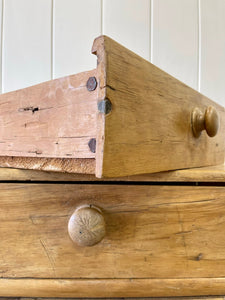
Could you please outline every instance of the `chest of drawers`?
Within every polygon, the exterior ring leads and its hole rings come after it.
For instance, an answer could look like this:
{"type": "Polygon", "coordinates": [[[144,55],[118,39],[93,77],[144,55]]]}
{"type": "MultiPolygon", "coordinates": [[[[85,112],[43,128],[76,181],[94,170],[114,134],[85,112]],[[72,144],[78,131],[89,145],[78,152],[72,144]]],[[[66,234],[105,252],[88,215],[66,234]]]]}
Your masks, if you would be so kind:
{"type": "MultiPolygon", "coordinates": [[[[0,169],[0,275],[0,297],[74,297],[78,298],[109,297],[158,297],[220,295],[225,294],[225,184],[225,167],[221,166],[200,168],[129,177],[118,180],[98,180],[92,175],[76,175],[49,173],[36,171],[5,169],[0,169]],[[68,231],[68,223],[75,210],[85,206],[93,210],[100,209],[105,223],[105,234],[101,241],[92,246],[80,246],[71,240],[68,231]]],[[[90,229],[88,217],[82,227],[90,229]]]]}
{"type": "Polygon", "coordinates": [[[94,41],[92,52],[97,55],[97,69],[51,81],[0,96],[1,113],[0,128],[0,297],[56,297],[60,298],[159,297],[225,295],[225,183],[224,152],[225,109],[107,37],[101,36],[94,41]],[[58,171],[58,173],[49,173],[43,171],[58,171]],[[151,175],[138,174],[155,173],[151,175]],[[184,169],[177,171],[167,170],[184,169]]]}

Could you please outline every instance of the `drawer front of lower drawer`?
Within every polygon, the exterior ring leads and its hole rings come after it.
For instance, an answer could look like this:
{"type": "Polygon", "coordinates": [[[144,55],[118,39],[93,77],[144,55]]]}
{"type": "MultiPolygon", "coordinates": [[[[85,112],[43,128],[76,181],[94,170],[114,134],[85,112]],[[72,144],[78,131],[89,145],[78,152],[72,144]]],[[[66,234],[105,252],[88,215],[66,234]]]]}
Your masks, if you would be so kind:
{"type": "Polygon", "coordinates": [[[0,273],[3,278],[131,278],[176,278],[205,277],[225,277],[225,187],[166,186],[134,185],[54,184],[0,184],[0,273]],[[101,209],[106,223],[106,234],[102,241],[91,247],[85,247],[77,246],[70,238],[68,232],[68,221],[78,206],[91,204],[101,209]]]}

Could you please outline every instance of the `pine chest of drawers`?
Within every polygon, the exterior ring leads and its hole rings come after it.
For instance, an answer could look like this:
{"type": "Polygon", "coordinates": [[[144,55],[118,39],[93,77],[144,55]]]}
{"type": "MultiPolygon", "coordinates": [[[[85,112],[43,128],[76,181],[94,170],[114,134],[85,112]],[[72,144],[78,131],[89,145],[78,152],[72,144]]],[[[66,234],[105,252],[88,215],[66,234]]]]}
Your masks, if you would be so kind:
{"type": "Polygon", "coordinates": [[[0,95],[1,116],[0,123],[0,297],[76,297],[80,298],[115,297],[163,297],[225,294],[225,184],[224,153],[225,111],[223,107],[197,92],[107,37],[101,36],[94,41],[92,51],[97,57],[97,69],[43,83],[32,87],[0,95]],[[59,173],[48,173],[43,171],[56,171],[59,173]],[[139,175],[152,173],[156,175],[139,175]],[[168,170],[184,169],[179,171],[168,170]]]}
{"type": "MultiPolygon", "coordinates": [[[[99,181],[93,176],[63,174],[7,169],[0,169],[0,274],[0,296],[9,297],[91,297],[161,297],[205,295],[221,295],[225,294],[225,171],[224,166],[218,166],[159,173],[152,175],[129,177],[118,180],[99,181]],[[77,245],[70,237],[68,230],[68,223],[76,208],[84,209],[84,206],[101,213],[105,223],[105,233],[101,241],[92,246],[77,245]]],[[[89,217],[84,220],[83,229],[90,230],[91,226],[89,217]]],[[[98,228],[93,231],[98,236],[98,228]]]]}

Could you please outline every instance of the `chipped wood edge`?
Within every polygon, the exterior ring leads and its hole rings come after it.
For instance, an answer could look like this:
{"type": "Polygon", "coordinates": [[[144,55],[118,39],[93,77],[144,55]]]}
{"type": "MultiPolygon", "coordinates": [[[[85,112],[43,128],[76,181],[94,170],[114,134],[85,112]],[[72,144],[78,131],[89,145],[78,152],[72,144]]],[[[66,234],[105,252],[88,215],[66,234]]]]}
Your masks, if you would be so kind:
{"type": "MultiPolygon", "coordinates": [[[[58,158],[48,158],[26,157],[14,157],[2,156],[0,159],[0,168],[14,168],[28,170],[34,170],[54,172],[76,173],[77,174],[95,174],[95,159],[80,158],[76,159],[58,158]]],[[[40,171],[40,175],[42,174],[40,171]]]]}
{"type": "Polygon", "coordinates": [[[225,278],[191,278],[169,279],[62,279],[22,279],[18,278],[12,279],[5,279],[3,277],[0,281],[0,297],[63,297],[67,298],[72,297],[91,298],[124,297],[168,297],[191,296],[211,296],[209,295],[219,296],[225,294],[225,278]]]}

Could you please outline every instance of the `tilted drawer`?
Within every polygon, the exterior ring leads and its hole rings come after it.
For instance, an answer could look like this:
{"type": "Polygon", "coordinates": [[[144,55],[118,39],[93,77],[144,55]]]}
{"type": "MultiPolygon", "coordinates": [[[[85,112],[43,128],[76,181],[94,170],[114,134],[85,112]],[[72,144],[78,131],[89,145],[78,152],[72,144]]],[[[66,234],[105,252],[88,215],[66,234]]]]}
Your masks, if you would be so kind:
{"type": "Polygon", "coordinates": [[[0,284],[1,296],[74,297],[132,297],[208,295],[225,293],[225,220],[225,187],[157,185],[80,184],[55,184],[1,183],[0,188],[0,271],[1,275],[0,284]],[[102,241],[91,247],[77,246],[70,238],[68,232],[68,222],[76,208],[84,205],[93,205],[101,209],[106,225],[106,234],[102,241]]]}
{"type": "Polygon", "coordinates": [[[88,174],[94,174],[99,178],[119,177],[173,170],[222,164],[224,160],[225,146],[224,134],[225,128],[225,112],[224,108],[124,47],[106,36],[99,36],[93,43],[92,52],[97,55],[97,68],[93,70],[53,80],[20,90],[0,95],[1,114],[0,123],[0,167],[8,167],[88,174]]]}

